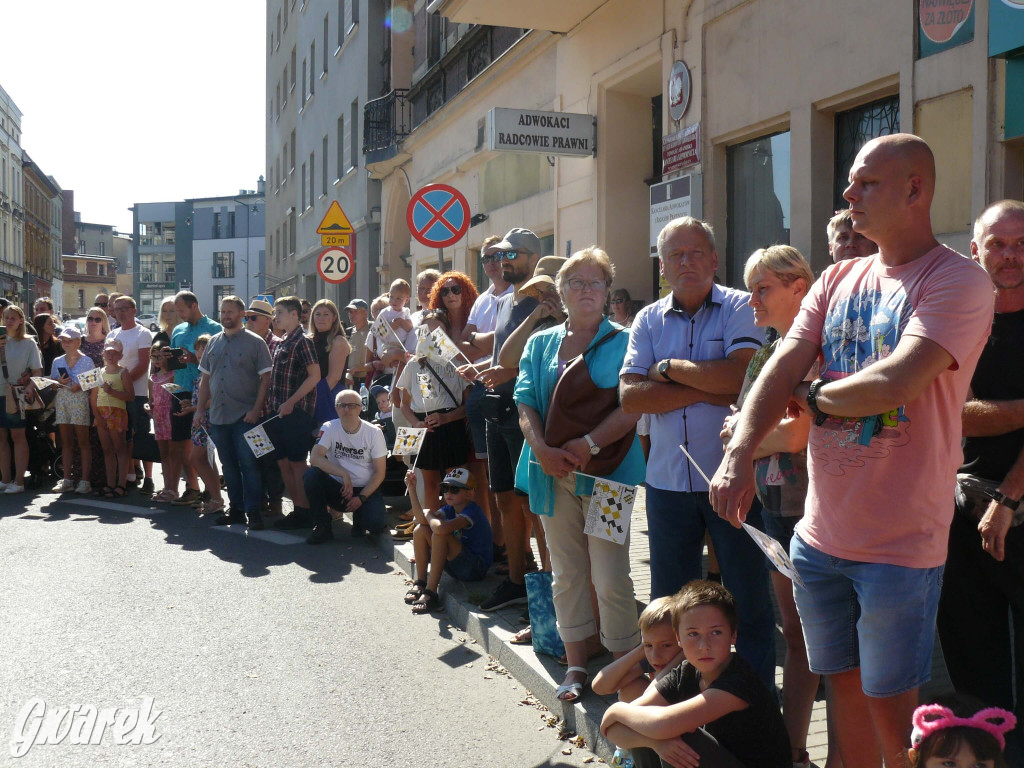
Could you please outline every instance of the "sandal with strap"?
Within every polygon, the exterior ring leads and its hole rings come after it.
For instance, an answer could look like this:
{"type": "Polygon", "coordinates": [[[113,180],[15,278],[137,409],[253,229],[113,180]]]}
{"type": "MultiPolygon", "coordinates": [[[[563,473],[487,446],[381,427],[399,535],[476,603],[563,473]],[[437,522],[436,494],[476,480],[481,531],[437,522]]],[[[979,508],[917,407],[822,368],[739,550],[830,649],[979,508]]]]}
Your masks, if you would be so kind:
{"type": "Polygon", "coordinates": [[[528,625],[514,634],[509,641],[511,644],[522,645],[532,645],[532,625],[528,625]]]}
{"type": "Polygon", "coordinates": [[[417,601],[423,593],[423,591],[426,587],[426,582],[422,580],[415,580],[413,584],[406,594],[404,599],[406,604],[411,605],[417,601]]]}
{"type": "Polygon", "coordinates": [[[98,497],[108,498],[112,497],[113,491],[114,490],[110,485],[105,485],[93,492],[93,496],[98,497]]]}
{"type": "Polygon", "coordinates": [[[418,615],[430,613],[441,608],[441,603],[438,593],[428,589],[424,588],[422,595],[412,605],[412,613],[418,615]]]}
{"type": "Polygon", "coordinates": [[[116,485],[106,497],[111,498],[119,498],[127,496],[127,491],[126,487],[121,485],[116,485]]]}
{"type": "Polygon", "coordinates": [[[581,698],[583,690],[589,681],[589,674],[585,668],[576,666],[570,666],[567,670],[567,676],[572,673],[582,673],[584,677],[583,682],[564,683],[558,686],[556,690],[556,697],[563,702],[574,702],[581,698]]]}

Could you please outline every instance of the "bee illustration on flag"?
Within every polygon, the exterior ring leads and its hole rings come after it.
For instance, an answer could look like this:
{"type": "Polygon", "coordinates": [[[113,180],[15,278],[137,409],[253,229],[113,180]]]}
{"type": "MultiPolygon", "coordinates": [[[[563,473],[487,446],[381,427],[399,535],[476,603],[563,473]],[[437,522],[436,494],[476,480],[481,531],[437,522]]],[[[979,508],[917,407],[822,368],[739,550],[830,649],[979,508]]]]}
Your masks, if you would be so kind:
{"type": "Polygon", "coordinates": [[[399,427],[397,430],[394,447],[391,454],[395,456],[404,455],[413,455],[419,453],[423,443],[427,430],[426,428],[399,427]]]}
{"type": "Polygon", "coordinates": [[[423,400],[427,401],[438,398],[440,394],[437,388],[435,379],[428,370],[422,370],[417,371],[416,376],[420,392],[423,400]]]}
{"type": "Polygon", "coordinates": [[[454,343],[442,328],[438,327],[431,333],[430,338],[429,356],[442,363],[447,364],[461,353],[454,343]]]}
{"type": "Polygon", "coordinates": [[[103,379],[103,368],[95,368],[91,370],[78,375],[78,383],[83,391],[87,391],[101,386],[103,379]]]}
{"type": "Polygon", "coordinates": [[[617,544],[624,544],[628,533],[636,494],[635,486],[626,485],[605,479],[596,479],[584,528],[584,533],[611,541],[617,544]]]}

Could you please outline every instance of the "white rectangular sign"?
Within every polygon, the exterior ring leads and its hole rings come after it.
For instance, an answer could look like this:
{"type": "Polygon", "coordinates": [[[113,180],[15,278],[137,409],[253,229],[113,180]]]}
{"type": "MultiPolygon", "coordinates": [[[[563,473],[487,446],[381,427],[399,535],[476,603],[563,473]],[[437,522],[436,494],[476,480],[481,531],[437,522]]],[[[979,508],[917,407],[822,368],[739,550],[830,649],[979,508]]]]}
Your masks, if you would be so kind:
{"type": "Polygon", "coordinates": [[[702,174],[692,174],[650,186],[650,256],[657,257],[657,242],[660,232],[669,221],[684,216],[702,217],[702,174]]]}
{"type": "Polygon", "coordinates": [[[495,107],[488,114],[488,149],[495,150],[553,155],[588,157],[596,155],[596,117],[589,114],[538,111],[495,107]]]}

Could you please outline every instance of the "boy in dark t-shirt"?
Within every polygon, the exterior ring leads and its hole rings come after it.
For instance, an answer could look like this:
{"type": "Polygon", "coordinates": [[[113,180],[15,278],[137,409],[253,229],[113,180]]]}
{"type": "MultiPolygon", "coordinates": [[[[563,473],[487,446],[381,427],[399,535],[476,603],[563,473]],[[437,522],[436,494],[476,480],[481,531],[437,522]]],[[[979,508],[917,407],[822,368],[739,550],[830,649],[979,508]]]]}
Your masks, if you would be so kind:
{"type": "Polygon", "coordinates": [[[461,581],[477,581],[483,579],[493,562],[492,533],[489,522],[482,509],[473,500],[474,478],[466,468],[455,468],[448,472],[440,485],[445,504],[436,510],[424,510],[419,502],[415,471],[410,470],[406,476],[412,511],[417,524],[413,534],[416,569],[416,579],[404,599],[415,614],[429,613],[441,607],[438,591],[442,571],[461,581]]]}
{"type": "Polygon", "coordinates": [[[702,766],[737,766],[743,768],[789,768],[792,762],[789,742],[782,716],[772,695],[749,664],[731,650],[736,636],[737,617],[734,597],[719,584],[705,581],[691,581],[675,597],[672,613],[677,639],[687,659],[631,703],[617,702],[608,709],[602,721],[602,732],[618,746],[634,749],[634,757],[644,746],[652,749],[667,762],[698,757],[702,766]]]}

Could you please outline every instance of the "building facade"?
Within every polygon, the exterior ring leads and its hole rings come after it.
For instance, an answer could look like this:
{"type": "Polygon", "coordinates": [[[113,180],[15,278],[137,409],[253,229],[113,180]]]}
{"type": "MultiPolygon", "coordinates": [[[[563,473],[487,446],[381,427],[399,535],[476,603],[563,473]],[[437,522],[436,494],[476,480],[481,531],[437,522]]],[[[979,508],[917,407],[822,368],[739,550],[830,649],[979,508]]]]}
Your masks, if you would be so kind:
{"type": "MultiPolygon", "coordinates": [[[[964,0],[951,12],[935,0],[912,4],[870,0],[855,4],[832,0],[580,0],[495,3],[484,0],[415,0],[405,8],[412,16],[412,36],[392,25],[392,82],[411,104],[412,130],[367,149],[367,169],[382,180],[382,248],[384,269],[394,275],[437,263],[437,252],[410,240],[404,212],[411,192],[430,181],[451,183],[467,197],[478,225],[442,255],[444,263],[474,274],[477,267],[475,251],[484,236],[525,225],[546,239],[547,252],[561,255],[595,243],[606,249],[618,266],[617,284],[647,302],[662,292],[651,243],[666,217],[688,212],[711,221],[717,233],[720,281],[741,286],[743,263],[755,248],[786,241],[800,249],[818,271],[828,263],[825,225],[835,210],[847,206],[841,196],[854,155],[867,140],[890,132],[913,132],[925,138],[936,153],[938,180],[931,218],[940,240],[966,253],[972,219],[989,201],[1024,193],[1024,9],[1000,0],[964,0]],[[554,147],[491,148],[493,107],[590,116],[595,126],[590,156],[571,156],[554,147]],[[505,29],[520,31],[508,46],[505,29]]],[[[536,140],[554,140],[553,130],[526,131],[536,140]]]]}
{"type": "Polygon", "coordinates": [[[117,273],[114,259],[108,255],[104,257],[73,253],[63,255],[63,270],[62,311],[74,319],[84,317],[93,305],[95,296],[101,293],[109,294],[116,286],[117,273]]]}
{"type": "Polygon", "coordinates": [[[380,257],[380,183],[369,178],[363,166],[361,137],[364,108],[367,102],[390,91],[391,2],[368,0],[270,0],[267,4],[267,119],[266,187],[267,291],[276,295],[298,294],[313,301],[326,296],[342,306],[355,296],[368,298],[378,290],[380,257]],[[354,231],[351,245],[355,272],[342,284],[329,284],[318,275],[317,262],[323,247],[316,231],[332,202],[340,204],[354,231]]]}
{"type": "Polygon", "coordinates": [[[0,87],[0,295],[10,300],[20,299],[24,276],[23,233],[24,212],[22,202],[22,173],[21,122],[22,114],[15,103],[4,90],[0,87]]]}
{"type": "Polygon", "coordinates": [[[190,201],[192,208],[192,266],[194,277],[194,290],[204,313],[216,318],[222,297],[236,294],[246,300],[264,292],[266,251],[265,232],[265,203],[262,190],[241,190],[237,196],[195,199],[190,201]]]}
{"type": "Polygon", "coordinates": [[[24,246],[24,276],[21,300],[30,307],[37,298],[52,295],[54,277],[59,275],[59,265],[61,254],[61,218],[62,196],[60,188],[52,177],[46,176],[27,152],[23,152],[24,246]]]}
{"type": "Polygon", "coordinates": [[[183,289],[192,290],[193,278],[191,254],[192,234],[191,206],[186,201],[168,202],[136,203],[133,207],[133,297],[137,302],[139,314],[158,313],[163,299],[183,289]]]}

